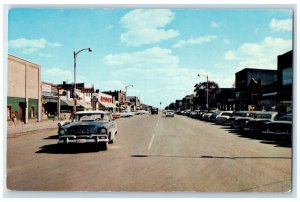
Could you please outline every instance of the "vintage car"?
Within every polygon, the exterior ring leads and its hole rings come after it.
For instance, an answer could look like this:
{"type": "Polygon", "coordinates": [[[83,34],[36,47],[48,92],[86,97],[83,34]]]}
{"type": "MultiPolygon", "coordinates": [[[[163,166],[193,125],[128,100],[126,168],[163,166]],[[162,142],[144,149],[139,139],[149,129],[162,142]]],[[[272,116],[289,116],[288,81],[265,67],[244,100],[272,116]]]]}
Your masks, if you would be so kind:
{"type": "Polygon", "coordinates": [[[151,114],[158,114],[158,108],[153,108],[155,107],[151,108],[151,114]]]}
{"type": "Polygon", "coordinates": [[[221,113],[216,116],[215,123],[219,124],[224,125],[227,120],[232,116],[233,112],[234,111],[222,111],[221,113]]]}
{"type": "Polygon", "coordinates": [[[232,116],[225,121],[224,125],[226,126],[230,126],[230,128],[237,129],[242,129],[246,123],[250,120],[254,119],[255,115],[256,115],[257,111],[237,111],[233,112],[232,116]]]}
{"type": "Polygon", "coordinates": [[[109,112],[101,111],[81,111],[75,113],[70,123],[63,125],[59,125],[58,138],[59,136],[58,144],[96,144],[100,146],[105,150],[109,149],[108,148],[108,143],[113,143],[115,137],[117,133],[117,124],[113,120],[112,116],[109,112]]]}
{"type": "Polygon", "coordinates": [[[292,112],[288,112],[288,113],[281,115],[277,116],[274,121],[267,123],[263,129],[262,130],[262,134],[266,136],[266,137],[275,138],[287,138],[291,139],[292,135],[292,112]]]}
{"type": "Polygon", "coordinates": [[[248,121],[245,125],[241,131],[241,132],[245,134],[257,136],[261,135],[263,129],[265,128],[266,124],[266,123],[274,121],[278,112],[258,112],[255,117],[254,119],[248,121]]]}
{"type": "Polygon", "coordinates": [[[165,116],[168,117],[174,117],[175,112],[172,110],[166,110],[165,116]]]}

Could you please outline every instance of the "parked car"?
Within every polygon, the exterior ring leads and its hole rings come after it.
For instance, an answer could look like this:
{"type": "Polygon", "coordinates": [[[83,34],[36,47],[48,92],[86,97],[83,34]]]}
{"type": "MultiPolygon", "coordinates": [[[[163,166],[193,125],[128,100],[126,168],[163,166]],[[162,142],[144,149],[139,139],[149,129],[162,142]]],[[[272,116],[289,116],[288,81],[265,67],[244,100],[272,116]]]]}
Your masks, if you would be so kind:
{"type": "Polygon", "coordinates": [[[276,116],[279,113],[277,112],[258,112],[255,117],[254,119],[248,121],[243,128],[242,131],[243,132],[247,134],[252,135],[258,136],[261,135],[262,130],[265,128],[266,124],[267,123],[275,120],[276,116]]]}
{"type": "Polygon", "coordinates": [[[249,114],[248,113],[247,111],[234,111],[231,117],[226,121],[225,121],[224,125],[229,126],[232,128],[234,127],[234,124],[237,118],[238,119],[240,117],[245,117],[249,114]]]}
{"type": "Polygon", "coordinates": [[[117,119],[120,118],[120,113],[119,113],[115,112],[117,113],[112,113],[112,117],[113,119],[117,119]]]}
{"type": "Polygon", "coordinates": [[[214,111],[210,117],[209,116],[209,121],[214,122],[215,121],[217,116],[223,112],[221,111],[214,111]]]}
{"type": "Polygon", "coordinates": [[[103,147],[104,151],[108,149],[108,143],[113,143],[115,136],[117,133],[117,124],[113,120],[111,115],[109,112],[101,111],[81,111],[75,113],[71,122],[59,128],[58,136],[59,136],[58,144],[64,145],[69,144],[95,144],[103,147]]]}
{"type": "Polygon", "coordinates": [[[172,110],[166,110],[165,116],[168,117],[174,117],[175,112],[172,110]]]}
{"type": "Polygon", "coordinates": [[[286,138],[291,139],[292,137],[292,112],[288,112],[288,113],[282,115],[278,115],[275,119],[274,121],[267,123],[263,129],[262,130],[262,134],[266,136],[266,137],[275,138],[286,138]]]}
{"type": "Polygon", "coordinates": [[[234,123],[232,128],[239,129],[239,130],[243,129],[245,125],[248,121],[253,120],[256,116],[257,113],[259,113],[259,111],[248,111],[246,115],[247,116],[241,117],[239,117],[235,119],[234,123]]]}
{"type": "Polygon", "coordinates": [[[127,118],[125,117],[131,117],[135,115],[134,112],[126,111],[121,112],[119,113],[121,118],[125,118],[123,117],[127,118]]]}
{"type": "Polygon", "coordinates": [[[224,125],[227,120],[232,116],[233,112],[234,111],[222,111],[221,113],[216,116],[215,123],[219,124],[224,125]]]}
{"type": "Polygon", "coordinates": [[[202,115],[203,120],[208,121],[210,120],[212,115],[213,115],[214,112],[219,113],[219,111],[215,110],[211,110],[207,112],[207,109],[206,112],[205,111],[202,115]]]}

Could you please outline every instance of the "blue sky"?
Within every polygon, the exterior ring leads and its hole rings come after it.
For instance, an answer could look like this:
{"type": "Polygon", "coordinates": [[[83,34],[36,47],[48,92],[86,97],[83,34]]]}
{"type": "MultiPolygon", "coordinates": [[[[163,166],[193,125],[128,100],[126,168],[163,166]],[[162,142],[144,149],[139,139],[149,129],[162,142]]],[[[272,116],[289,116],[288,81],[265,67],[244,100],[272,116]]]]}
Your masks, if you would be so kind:
{"type": "Polygon", "coordinates": [[[8,22],[8,52],[12,54],[42,65],[42,80],[47,82],[60,83],[64,81],[73,82],[73,52],[85,48],[91,48],[93,52],[81,52],[77,58],[77,81],[92,84],[101,91],[110,90],[124,90],[126,85],[134,85],[128,89],[128,95],[138,95],[143,103],[159,106],[162,101],[162,107],[193,92],[193,87],[196,82],[205,81],[205,77],[197,77],[197,73],[208,75],[209,79],[218,83],[220,87],[231,87],[234,82],[235,73],[245,68],[277,69],[277,56],[292,49],[293,41],[293,14],[290,10],[280,9],[139,9],[69,8],[58,9],[52,8],[14,8],[9,11],[8,22]]]}

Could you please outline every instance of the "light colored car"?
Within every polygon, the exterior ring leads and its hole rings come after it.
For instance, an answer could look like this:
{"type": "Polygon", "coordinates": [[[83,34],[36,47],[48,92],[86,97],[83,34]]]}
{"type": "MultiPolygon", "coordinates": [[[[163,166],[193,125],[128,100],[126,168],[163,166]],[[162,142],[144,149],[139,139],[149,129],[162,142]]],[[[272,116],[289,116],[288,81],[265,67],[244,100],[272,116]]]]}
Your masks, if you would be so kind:
{"type": "Polygon", "coordinates": [[[134,112],[124,111],[119,113],[121,118],[127,117],[131,117],[135,115],[135,113],[134,112]]]}
{"type": "Polygon", "coordinates": [[[58,133],[59,139],[58,143],[63,145],[68,144],[96,144],[100,146],[105,150],[109,149],[108,148],[108,143],[113,143],[117,132],[117,124],[113,120],[112,116],[109,112],[101,111],[81,111],[75,113],[71,122],[70,123],[60,127],[58,133]]]}
{"type": "Polygon", "coordinates": [[[216,116],[215,123],[219,124],[224,125],[227,120],[232,116],[233,112],[234,111],[222,111],[221,113],[216,116]]]}
{"type": "Polygon", "coordinates": [[[172,110],[166,110],[165,116],[168,117],[174,117],[175,112],[172,110]]]}

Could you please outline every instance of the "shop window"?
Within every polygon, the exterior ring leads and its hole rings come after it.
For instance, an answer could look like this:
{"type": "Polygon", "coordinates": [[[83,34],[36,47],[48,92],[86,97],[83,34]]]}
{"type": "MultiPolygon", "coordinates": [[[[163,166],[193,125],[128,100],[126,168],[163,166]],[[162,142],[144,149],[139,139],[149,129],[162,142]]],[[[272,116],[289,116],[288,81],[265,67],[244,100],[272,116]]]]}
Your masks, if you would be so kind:
{"type": "Polygon", "coordinates": [[[30,115],[31,113],[30,117],[32,118],[35,118],[34,106],[32,106],[31,108],[31,112],[30,115]]]}
{"type": "Polygon", "coordinates": [[[7,120],[11,120],[12,111],[12,107],[11,106],[7,106],[7,120]]]}

